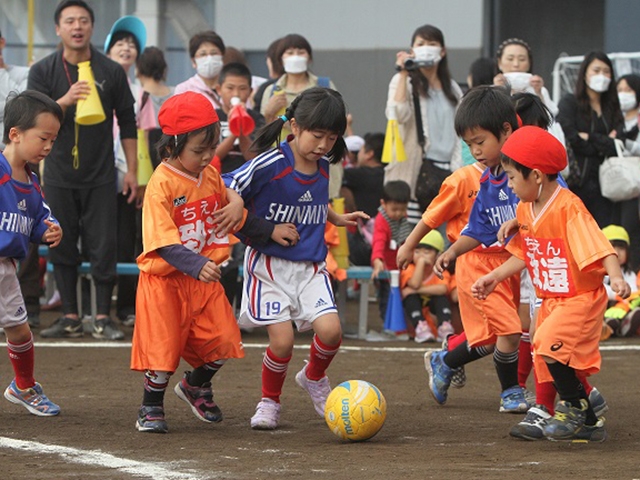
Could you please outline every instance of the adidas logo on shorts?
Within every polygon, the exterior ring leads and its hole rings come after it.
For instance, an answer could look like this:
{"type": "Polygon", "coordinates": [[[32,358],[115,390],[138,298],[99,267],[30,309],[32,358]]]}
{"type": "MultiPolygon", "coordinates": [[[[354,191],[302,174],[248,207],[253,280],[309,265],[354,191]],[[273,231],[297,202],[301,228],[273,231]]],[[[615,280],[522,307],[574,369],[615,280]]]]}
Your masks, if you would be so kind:
{"type": "Polygon", "coordinates": [[[498,196],[499,200],[503,201],[508,200],[508,195],[501,189],[498,196]]]}
{"type": "Polygon", "coordinates": [[[315,308],[319,308],[327,305],[327,302],[325,301],[321,298],[319,298],[314,307],[315,308]]]}
{"type": "Polygon", "coordinates": [[[20,317],[24,315],[25,315],[26,312],[22,306],[20,306],[15,313],[15,317],[20,317]]]}
{"type": "Polygon", "coordinates": [[[300,198],[299,196],[298,202],[312,202],[313,200],[313,198],[310,191],[308,189],[300,198]]]}

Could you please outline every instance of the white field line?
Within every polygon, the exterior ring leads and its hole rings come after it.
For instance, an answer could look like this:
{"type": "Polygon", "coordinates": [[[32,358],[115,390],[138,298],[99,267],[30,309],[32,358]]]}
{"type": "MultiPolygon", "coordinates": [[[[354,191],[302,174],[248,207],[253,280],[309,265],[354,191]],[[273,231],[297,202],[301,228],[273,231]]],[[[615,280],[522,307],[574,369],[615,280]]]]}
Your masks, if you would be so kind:
{"type": "Polygon", "coordinates": [[[86,450],[56,445],[51,445],[33,441],[18,440],[0,436],[0,448],[5,448],[40,454],[59,455],[64,461],[74,463],[91,466],[112,469],[138,477],[156,480],[187,480],[213,478],[203,472],[187,469],[181,464],[174,462],[155,463],[138,461],[122,458],[96,450],[86,450]]]}
{"type": "MultiPolygon", "coordinates": [[[[58,342],[35,342],[35,348],[131,348],[131,342],[81,342],[62,341],[58,342]]],[[[382,346],[378,347],[370,346],[361,346],[341,345],[340,350],[343,351],[366,352],[388,352],[417,353],[424,354],[425,351],[436,351],[441,349],[438,347],[400,347],[382,346]]],[[[640,351],[640,344],[635,345],[600,345],[600,351],[640,351]]],[[[264,349],[269,345],[265,343],[244,343],[244,348],[253,348],[264,349]]],[[[294,345],[294,349],[308,349],[310,344],[294,345]]],[[[6,346],[6,343],[0,343],[0,347],[6,346]]]]}

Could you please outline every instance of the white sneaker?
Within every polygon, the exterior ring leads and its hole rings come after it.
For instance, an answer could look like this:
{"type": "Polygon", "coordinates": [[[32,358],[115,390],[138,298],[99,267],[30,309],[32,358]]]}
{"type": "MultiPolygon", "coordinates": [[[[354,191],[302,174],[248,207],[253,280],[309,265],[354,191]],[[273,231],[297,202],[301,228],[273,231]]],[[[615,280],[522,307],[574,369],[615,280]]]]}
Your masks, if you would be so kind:
{"type": "Polygon", "coordinates": [[[273,430],[278,427],[281,408],[281,405],[271,399],[263,398],[258,404],[256,408],[256,412],[251,419],[251,428],[258,430],[273,430]]]}
{"type": "Polygon", "coordinates": [[[443,340],[449,336],[450,335],[455,333],[455,331],[452,325],[449,321],[444,321],[437,329],[438,333],[438,337],[443,340]]]}
{"type": "Polygon", "coordinates": [[[419,343],[432,342],[436,340],[434,336],[428,323],[424,320],[419,322],[415,329],[415,335],[414,342],[419,343]]]}
{"type": "Polygon", "coordinates": [[[328,377],[326,375],[319,380],[315,381],[308,379],[306,372],[307,364],[296,374],[295,379],[296,383],[309,394],[314,405],[315,410],[320,416],[324,418],[325,407],[327,398],[331,392],[331,389],[328,377]]]}

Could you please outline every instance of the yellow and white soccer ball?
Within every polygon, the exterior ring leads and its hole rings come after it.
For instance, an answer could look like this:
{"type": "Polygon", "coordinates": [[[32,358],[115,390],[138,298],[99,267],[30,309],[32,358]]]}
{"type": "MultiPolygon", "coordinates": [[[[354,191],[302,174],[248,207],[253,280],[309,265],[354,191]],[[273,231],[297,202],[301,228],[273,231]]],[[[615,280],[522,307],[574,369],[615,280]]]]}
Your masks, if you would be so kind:
{"type": "Polygon", "coordinates": [[[335,387],[327,398],[325,409],[325,419],[331,431],[339,438],[354,441],[361,441],[366,440],[376,435],[383,426],[386,416],[386,401],[379,389],[370,383],[360,380],[350,380],[342,383],[335,387]]]}

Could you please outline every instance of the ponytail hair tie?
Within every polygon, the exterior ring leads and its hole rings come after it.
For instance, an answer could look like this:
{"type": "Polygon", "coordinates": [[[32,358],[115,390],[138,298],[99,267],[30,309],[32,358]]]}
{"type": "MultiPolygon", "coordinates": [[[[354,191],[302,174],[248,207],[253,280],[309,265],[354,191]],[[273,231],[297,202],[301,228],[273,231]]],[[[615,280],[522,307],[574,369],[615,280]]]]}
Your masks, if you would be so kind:
{"type": "Polygon", "coordinates": [[[281,120],[285,123],[289,120],[285,114],[284,114],[278,118],[282,119],[281,120]]]}

